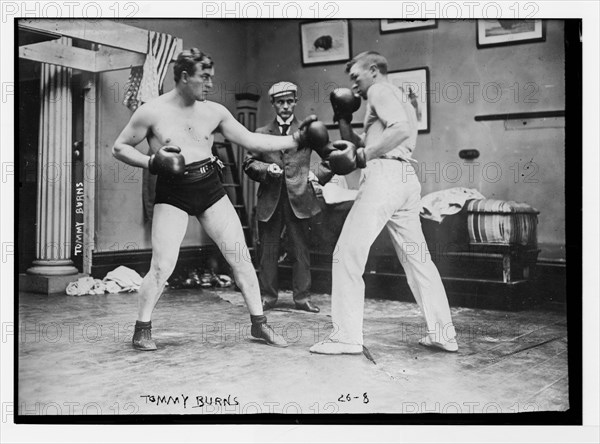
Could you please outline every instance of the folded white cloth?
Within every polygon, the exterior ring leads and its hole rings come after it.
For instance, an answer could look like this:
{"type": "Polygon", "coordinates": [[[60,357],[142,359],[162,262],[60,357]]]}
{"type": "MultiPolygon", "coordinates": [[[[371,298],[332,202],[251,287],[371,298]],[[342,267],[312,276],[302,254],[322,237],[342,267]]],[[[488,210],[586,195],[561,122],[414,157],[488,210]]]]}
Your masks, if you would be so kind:
{"type": "Polygon", "coordinates": [[[446,216],[458,213],[463,207],[466,201],[474,199],[486,199],[478,190],[461,187],[457,187],[431,193],[424,196],[421,200],[421,210],[420,214],[422,218],[432,220],[441,223],[446,216]]]}
{"type": "Polygon", "coordinates": [[[103,282],[106,292],[111,293],[118,293],[122,291],[124,291],[116,282],[112,281],[108,281],[104,283],[103,282]]]}
{"type": "Polygon", "coordinates": [[[142,279],[140,275],[135,271],[124,266],[120,266],[108,273],[102,281],[111,289],[110,293],[114,293],[124,291],[137,291],[141,285],[142,279]],[[113,286],[116,284],[120,288],[118,291],[114,291],[117,287],[113,286]]]}
{"type": "Polygon", "coordinates": [[[66,293],[73,296],[94,295],[107,293],[113,293],[137,291],[142,283],[142,279],[138,273],[124,266],[123,265],[108,273],[103,280],[97,279],[90,277],[84,277],[80,278],[76,281],[69,283],[66,289],[66,293]]]}
{"type": "Polygon", "coordinates": [[[66,289],[66,294],[74,296],[79,296],[95,294],[103,294],[105,288],[104,284],[101,280],[90,277],[84,277],[80,278],[76,281],[69,283],[66,289]]]}
{"type": "Polygon", "coordinates": [[[323,188],[322,192],[324,200],[328,204],[332,204],[355,200],[359,190],[349,189],[345,177],[336,175],[323,188]]]}
{"type": "Polygon", "coordinates": [[[323,195],[324,199],[327,204],[332,204],[355,200],[359,191],[355,190],[344,189],[339,187],[334,184],[326,184],[323,189],[323,195]]]}

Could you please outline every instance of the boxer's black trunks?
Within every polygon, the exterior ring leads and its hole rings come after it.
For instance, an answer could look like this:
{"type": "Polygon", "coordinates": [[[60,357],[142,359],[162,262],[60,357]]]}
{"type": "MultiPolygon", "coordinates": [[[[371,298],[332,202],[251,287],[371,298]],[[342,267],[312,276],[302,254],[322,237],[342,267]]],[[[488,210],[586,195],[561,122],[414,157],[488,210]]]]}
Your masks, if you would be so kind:
{"type": "Polygon", "coordinates": [[[190,215],[197,216],[201,214],[225,195],[227,195],[221,181],[219,171],[220,166],[215,158],[210,158],[205,160],[186,165],[186,171],[184,175],[177,177],[172,177],[161,175],[157,177],[155,204],[163,203],[171,205],[184,211],[190,215]]]}

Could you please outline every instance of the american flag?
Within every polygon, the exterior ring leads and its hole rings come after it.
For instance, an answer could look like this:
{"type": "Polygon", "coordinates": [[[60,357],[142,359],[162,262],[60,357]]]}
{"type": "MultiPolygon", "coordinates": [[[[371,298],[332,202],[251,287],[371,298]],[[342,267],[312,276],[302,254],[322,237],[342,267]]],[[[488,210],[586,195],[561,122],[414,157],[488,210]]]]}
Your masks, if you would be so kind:
{"type": "Polygon", "coordinates": [[[144,65],[132,68],[130,74],[123,104],[133,111],[143,103],[162,94],[162,88],[169,64],[173,57],[177,46],[177,39],[171,35],[149,31],[148,36],[148,51],[144,65]]]}

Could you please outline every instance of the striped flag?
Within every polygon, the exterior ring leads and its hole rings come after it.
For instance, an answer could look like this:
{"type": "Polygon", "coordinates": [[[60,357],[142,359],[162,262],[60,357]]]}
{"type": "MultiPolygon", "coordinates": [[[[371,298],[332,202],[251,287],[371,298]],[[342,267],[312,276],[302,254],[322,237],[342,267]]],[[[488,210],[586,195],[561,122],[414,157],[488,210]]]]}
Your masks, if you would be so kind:
{"type": "Polygon", "coordinates": [[[124,99],[123,104],[133,111],[143,103],[148,101],[162,94],[162,88],[169,64],[173,57],[177,46],[177,38],[167,34],[148,31],[148,52],[143,67],[132,67],[128,82],[128,87],[124,99]]]}

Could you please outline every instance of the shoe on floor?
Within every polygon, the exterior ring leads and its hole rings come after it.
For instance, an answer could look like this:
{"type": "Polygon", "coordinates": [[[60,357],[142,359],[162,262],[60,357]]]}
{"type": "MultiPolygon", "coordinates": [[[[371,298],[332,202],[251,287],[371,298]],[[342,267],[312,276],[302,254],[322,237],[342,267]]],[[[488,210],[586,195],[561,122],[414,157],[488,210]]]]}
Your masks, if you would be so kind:
{"type": "Polygon", "coordinates": [[[255,338],[262,339],[269,345],[277,347],[287,347],[288,344],[284,338],[273,330],[271,326],[266,323],[259,324],[253,324],[251,327],[251,335],[255,338]]]}
{"type": "Polygon", "coordinates": [[[330,339],[326,339],[315,344],[310,348],[310,352],[313,353],[330,355],[351,354],[363,354],[363,346],[359,344],[352,344],[335,341],[330,339]]]}
{"type": "Polygon", "coordinates": [[[314,313],[319,313],[320,311],[319,307],[318,307],[308,300],[307,302],[300,304],[295,304],[295,309],[314,313]]]}
{"type": "Polygon", "coordinates": [[[419,340],[419,344],[426,347],[437,348],[441,349],[448,352],[458,352],[458,345],[456,339],[452,339],[443,343],[439,342],[432,341],[428,335],[419,340]]]}
{"type": "Polygon", "coordinates": [[[153,351],[157,350],[156,342],[152,339],[151,328],[142,328],[136,327],[132,340],[133,347],[138,350],[145,351],[153,351]]]}

